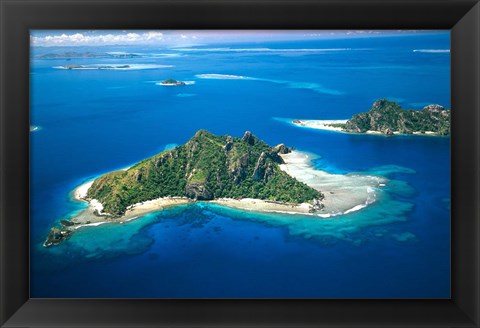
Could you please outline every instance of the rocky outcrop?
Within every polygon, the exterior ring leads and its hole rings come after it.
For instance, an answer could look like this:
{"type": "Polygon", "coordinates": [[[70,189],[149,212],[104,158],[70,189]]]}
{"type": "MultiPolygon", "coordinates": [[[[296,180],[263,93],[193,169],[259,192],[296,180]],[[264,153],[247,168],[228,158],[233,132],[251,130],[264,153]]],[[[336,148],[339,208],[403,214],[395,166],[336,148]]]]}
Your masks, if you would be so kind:
{"type": "Polygon", "coordinates": [[[44,244],[45,247],[48,247],[59,244],[65,240],[68,239],[72,232],[71,230],[67,229],[62,229],[54,227],[50,229],[50,231],[44,244]]]}
{"type": "Polygon", "coordinates": [[[392,135],[395,133],[389,128],[386,129],[382,132],[386,135],[392,135]]]}
{"type": "Polygon", "coordinates": [[[252,175],[252,179],[255,181],[263,180],[267,181],[275,175],[274,167],[274,163],[270,161],[268,161],[269,157],[271,160],[271,155],[264,152],[262,152],[256,163],[253,174],[252,175]]]}
{"type": "Polygon", "coordinates": [[[424,107],[423,110],[431,112],[438,112],[445,111],[446,109],[446,108],[440,105],[436,104],[432,104],[424,107]]]}
{"type": "Polygon", "coordinates": [[[283,144],[280,144],[276,146],[272,149],[272,152],[279,154],[286,154],[291,152],[291,149],[283,144]]]}
{"type": "Polygon", "coordinates": [[[229,151],[233,148],[234,144],[233,142],[233,138],[231,136],[227,136],[226,138],[226,142],[224,146],[223,145],[224,150],[228,152],[229,151]]]}
{"type": "Polygon", "coordinates": [[[211,200],[213,199],[213,195],[204,184],[198,183],[190,183],[186,185],[185,191],[185,195],[189,198],[202,201],[203,200],[211,200]]]}
{"type": "Polygon", "coordinates": [[[239,157],[235,163],[233,168],[231,171],[233,178],[234,183],[237,184],[244,180],[245,179],[248,168],[249,158],[249,154],[243,154],[243,155],[239,157]]]}
{"type": "Polygon", "coordinates": [[[319,211],[323,209],[324,208],[324,204],[320,201],[324,198],[317,198],[313,200],[312,204],[309,209],[309,210],[310,213],[314,213],[319,211]]]}
{"type": "Polygon", "coordinates": [[[279,164],[283,164],[285,163],[283,159],[280,155],[281,154],[286,154],[292,152],[290,151],[292,150],[283,144],[279,144],[273,148],[272,149],[269,154],[269,157],[275,162],[279,164]]]}
{"type": "Polygon", "coordinates": [[[248,143],[250,145],[254,145],[256,141],[256,140],[255,136],[252,135],[250,131],[246,131],[243,136],[242,139],[242,141],[248,143]]]}
{"type": "Polygon", "coordinates": [[[266,168],[266,160],[268,157],[268,155],[266,153],[262,152],[256,163],[253,174],[252,176],[253,180],[257,181],[263,179],[265,174],[266,168]]]}
{"type": "Polygon", "coordinates": [[[136,182],[140,182],[142,179],[143,174],[142,173],[141,171],[136,171],[134,174],[134,175],[136,182]]]}

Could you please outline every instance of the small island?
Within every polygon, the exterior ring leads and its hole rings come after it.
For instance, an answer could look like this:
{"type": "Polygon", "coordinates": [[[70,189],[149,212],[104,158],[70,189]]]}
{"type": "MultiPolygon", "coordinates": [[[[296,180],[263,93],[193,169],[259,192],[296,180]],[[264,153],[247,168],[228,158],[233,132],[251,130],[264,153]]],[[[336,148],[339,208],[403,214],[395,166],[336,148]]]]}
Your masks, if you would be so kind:
{"type": "Polygon", "coordinates": [[[58,244],[67,239],[76,229],[86,226],[94,226],[110,222],[123,223],[134,219],[151,212],[161,210],[168,207],[200,201],[204,201],[245,210],[311,215],[327,217],[348,213],[362,208],[375,201],[375,188],[385,186],[385,179],[372,176],[332,174],[314,169],[311,163],[312,155],[299,152],[283,144],[271,147],[248,131],[241,138],[229,136],[217,136],[205,130],[199,130],[187,143],[144,160],[127,169],[112,172],[101,176],[78,187],[74,193],[74,198],[90,203],[88,209],[73,218],[60,220],[60,226],[52,228],[44,244],[47,247],[58,244]]]}
{"type": "Polygon", "coordinates": [[[385,99],[381,99],[374,102],[371,109],[367,112],[357,114],[348,120],[293,120],[292,123],[298,126],[319,129],[350,133],[364,133],[390,136],[395,135],[422,135],[445,136],[450,135],[450,123],[451,111],[439,105],[433,104],[426,106],[420,110],[411,110],[403,109],[398,103],[385,99]]]}
{"type": "Polygon", "coordinates": [[[168,79],[159,83],[159,85],[166,86],[182,86],[186,85],[186,83],[182,81],[178,81],[174,79],[168,79]]]}

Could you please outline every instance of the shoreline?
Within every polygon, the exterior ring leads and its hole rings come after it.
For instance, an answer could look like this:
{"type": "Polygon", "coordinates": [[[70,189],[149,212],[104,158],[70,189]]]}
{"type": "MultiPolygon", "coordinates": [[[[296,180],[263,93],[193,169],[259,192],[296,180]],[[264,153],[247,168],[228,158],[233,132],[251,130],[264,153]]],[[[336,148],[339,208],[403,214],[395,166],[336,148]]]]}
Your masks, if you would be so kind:
{"type": "Polygon", "coordinates": [[[82,184],[73,190],[72,195],[73,200],[80,202],[88,203],[88,207],[73,217],[68,219],[64,219],[60,220],[60,227],[52,227],[43,245],[45,247],[57,245],[69,238],[72,233],[81,228],[88,227],[97,226],[109,223],[113,223],[122,224],[141,217],[147,214],[155,212],[174,206],[191,203],[194,201],[185,197],[167,197],[159,198],[130,205],[127,209],[124,215],[118,218],[113,218],[106,213],[102,213],[103,206],[97,199],[87,199],[86,196],[88,190],[96,179],[92,179],[82,184]]]}
{"type": "MultiPolygon", "coordinates": [[[[375,189],[386,187],[387,178],[369,175],[335,174],[315,169],[312,162],[317,156],[313,154],[294,150],[287,154],[280,154],[285,164],[280,164],[280,169],[291,176],[324,194],[324,198],[321,202],[325,208],[318,209],[313,213],[309,212],[312,206],[310,203],[290,204],[267,200],[247,198],[238,199],[228,198],[221,198],[201,202],[218,204],[253,211],[286,213],[315,215],[325,217],[350,213],[365,207],[375,201],[375,189]]],[[[163,197],[130,205],[124,215],[118,218],[109,218],[107,213],[102,212],[103,206],[97,199],[86,199],[87,191],[93,185],[94,179],[81,184],[73,192],[73,198],[78,201],[87,202],[92,213],[96,210],[99,214],[94,217],[106,219],[110,222],[122,222],[131,220],[135,216],[142,215],[161,210],[166,207],[197,202],[187,197],[163,197]]],[[[78,222],[74,217],[72,221],[78,222]]],[[[95,222],[100,222],[98,218],[95,222]]]]}
{"type": "MultiPolygon", "coordinates": [[[[376,201],[376,190],[385,186],[388,179],[371,175],[333,174],[315,169],[312,162],[316,155],[298,151],[293,151],[287,154],[280,154],[285,163],[280,165],[280,169],[298,180],[321,192],[324,196],[320,203],[324,206],[319,207],[309,203],[295,204],[282,203],[274,201],[248,198],[239,199],[221,198],[202,202],[215,204],[237,209],[263,213],[299,214],[322,218],[327,218],[350,213],[363,209],[376,201]]],[[[139,218],[147,214],[159,211],[174,206],[197,202],[187,197],[163,197],[130,205],[122,217],[114,218],[103,212],[103,206],[98,200],[87,198],[87,192],[96,179],[92,179],[76,187],[72,193],[72,198],[77,201],[88,203],[88,207],[75,216],[69,219],[60,220],[60,229],[53,226],[43,246],[47,247],[58,244],[69,237],[73,232],[80,228],[100,225],[108,223],[117,223],[122,224],[139,218]]]]}
{"type": "Polygon", "coordinates": [[[393,131],[392,134],[388,134],[378,131],[373,130],[369,130],[363,133],[361,132],[351,132],[343,130],[343,128],[331,126],[331,124],[344,124],[349,120],[304,120],[296,119],[289,122],[294,125],[294,126],[313,129],[323,130],[336,132],[348,134],[366,135],[390,136],[394,135],[403,136],[413,136],[411,135],[420,136],[443,136],[431,131],[425,131],[425,133],[418,132],[414,132],[410,134],[404,133],[397,131],[393,131]]]}
{"type": "Polygon", "coordinates": [[[75,224],[75,229],[85,226],[93,226],[105,223],[122,223],[127,222],[153,212],[159,211],[166,208],[177,205],[191,203],[194,201],[186,197],[163,197],[138,203],[130,205],[122,216],[117,218],[113,218],[106,213],[102,213],[103,205],[98,200],[86,198],[87,192],[95,180],[90,180],[77,187],[73,193],[73,199],[77,201],[88,203],[88,207],[78,215],[68,220],[75,224]]]}
{"type": "Polygon", "coordinates": [[[293,214],[312,215],[316,215],[316,213],[311,213],[310,210],[312,205],[308,203],[296,204],[279,203],[279,202],[258,199],[248,198],[236,199],[230,198],[221,198],[209,201],[206,201],[206,203],[210,203],[237,209],[263,213],[276,213],[293,214]]]}

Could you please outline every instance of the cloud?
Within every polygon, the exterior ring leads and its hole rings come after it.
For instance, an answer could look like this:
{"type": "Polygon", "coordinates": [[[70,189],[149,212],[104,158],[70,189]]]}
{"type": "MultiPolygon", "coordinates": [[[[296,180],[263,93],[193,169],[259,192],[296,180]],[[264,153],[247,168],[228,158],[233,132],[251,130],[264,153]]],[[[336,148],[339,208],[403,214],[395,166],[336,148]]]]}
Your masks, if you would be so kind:
{"type": "Polygon", "coordinates": [[[130,32],[126,33],[124,32],[116,34],[108,33],[110,34],[98,34],[78,33],[68,34],[64,33],[55,35],[35,36],[31,36],[31,45],[40,46],[62,46],[85,45],[111,45],[140,44],[150,44],[163,41],[164,37],[163,33],[155,31],[151,31],[147,32],[139,33],[130,32]]]}
{"type": "Polygon", "coordinates": [[[107,30],[85,31],[81,30],[71,31],[53,31],[33,31],[31,37],[31,46],[76,46],[127,45],[150,45],[155,46],[159,45],[168,47],[189,46],[193,44],[205,44],[259,42],[298,40],[302,38],[313,39],[358,38],[369,37],[403,35],[416,32],[407,30],[403,31],[355,30],[315,30],[293,31],[241,30],[237,31],[227,30],[167,30],[161,31],[125,30],[111,31],[107,30]]]}

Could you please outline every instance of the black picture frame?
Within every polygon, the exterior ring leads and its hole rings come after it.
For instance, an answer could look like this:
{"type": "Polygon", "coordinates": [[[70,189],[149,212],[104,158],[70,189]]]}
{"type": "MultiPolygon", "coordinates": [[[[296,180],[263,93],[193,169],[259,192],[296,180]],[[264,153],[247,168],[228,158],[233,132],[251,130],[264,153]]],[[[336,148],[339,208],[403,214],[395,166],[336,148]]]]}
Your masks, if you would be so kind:
{"type": "Polygon", "coordinates": [[[383,0],[277,0],[242,1],[238,0],[159,0],[102,0],[96,1],[62,0],[0,0],[1,45],[0,136],[0,326],[6,327],[480,327],[479,216],[479,182],[480,146],[479,142],[480,80],[480,4],[475,0],[383,0]],[[29,299],[29,29],[221,29],[451,29],[452,95],[452,272],[452,300],[197,300],[81,299],[77,300],[29,299]]]}

